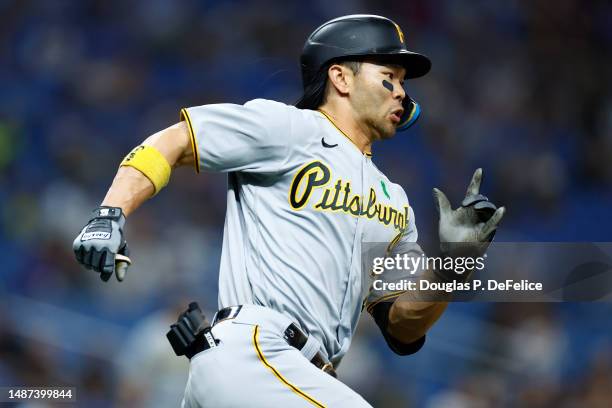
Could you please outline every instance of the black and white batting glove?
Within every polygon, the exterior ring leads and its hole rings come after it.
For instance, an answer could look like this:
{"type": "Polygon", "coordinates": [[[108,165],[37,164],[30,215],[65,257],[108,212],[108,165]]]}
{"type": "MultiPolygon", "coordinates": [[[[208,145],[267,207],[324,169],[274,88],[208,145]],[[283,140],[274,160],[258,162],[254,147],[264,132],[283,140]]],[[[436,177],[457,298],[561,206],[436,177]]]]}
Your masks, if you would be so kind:
{"type": "Polygon", "coordinates": [[[482,179],[482,169],[478,168],[475,172],[469,185],[461,207],[453,210],[447,197],[441,190],[434,188],[433,192],[435,201],[440,215],[439,226],[440,250],[444,256],[469,256],[476,257],[484,255],[506,210],[502,207],[498,208],[479,192],[482,179]]]}
{"type": "Polygon", "coordinates": [[[131,263],[129,257],[129,252],[123,232],[125,221],[121,208],[102,206],[93,211],[93,216],[73,242],[73,249],[78,262],[88,269],[92,269],[99,273],[102,280],[107,282],[114,273],[119,281],[123,281],[128,268],[131,263]]]}

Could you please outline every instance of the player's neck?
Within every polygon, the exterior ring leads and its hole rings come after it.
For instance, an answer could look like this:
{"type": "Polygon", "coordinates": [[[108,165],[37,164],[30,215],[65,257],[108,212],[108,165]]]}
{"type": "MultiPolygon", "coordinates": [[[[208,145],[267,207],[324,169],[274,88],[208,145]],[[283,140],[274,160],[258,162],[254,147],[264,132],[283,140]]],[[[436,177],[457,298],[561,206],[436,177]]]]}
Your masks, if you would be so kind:
{"type": "Polygon", "coordinates": [[[371,153],[371,148],[372,142],[369,132],[365,126],[359,123],[359,121],[355,118],[353,110],[349,107],[343,104],[328,101],[318,109],[323,112],[324,112],[338,129],[348,138],[349,138],[362,153],[371,153]]]}

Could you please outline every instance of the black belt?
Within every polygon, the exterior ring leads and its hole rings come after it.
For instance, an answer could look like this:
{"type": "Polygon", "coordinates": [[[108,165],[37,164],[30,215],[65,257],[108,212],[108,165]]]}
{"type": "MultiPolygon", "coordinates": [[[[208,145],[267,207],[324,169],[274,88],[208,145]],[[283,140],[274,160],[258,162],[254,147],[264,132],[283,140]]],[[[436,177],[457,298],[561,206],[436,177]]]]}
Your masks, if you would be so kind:
{"type": "MultiPolygon", "coordinates": [[[[284,338],[290,346],[300,350],[306,345],[309,336],[303,332],[298,326],[293,323],[291,323],[284,332],[284,338]]],[[[310,361],[313,365],[336,378],[337,376],[333,366],[319,350],[310,361]]],[[[239,313],[242,307],[243,306],[234,306],[219,310],[213,319],[212,326],[222,321],[235,318],[239,313]]]]}

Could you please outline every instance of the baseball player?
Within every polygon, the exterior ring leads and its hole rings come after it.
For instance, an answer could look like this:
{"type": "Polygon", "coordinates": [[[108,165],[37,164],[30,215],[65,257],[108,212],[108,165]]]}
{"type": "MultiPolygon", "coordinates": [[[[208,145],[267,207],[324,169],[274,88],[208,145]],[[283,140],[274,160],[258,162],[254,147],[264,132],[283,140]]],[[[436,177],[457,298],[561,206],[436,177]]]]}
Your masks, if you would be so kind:
{"type": "MultiPolygon", "coordinates": [[[[196,172],[225,172],[228,176],[227,208],[219,281],[219,308],[208,337],[191,354],[190,373],[183,401],[183,407],[370,407],[362,397],[335,378],[335,369],[348,349],[363,308],[373,316],[391,349],[401,355],[413,354],[423,346],[425,334],[446,308],[448,299],[421,300],[418,291],[373,290],[371,273],[362,266],[362,243],[383,242],[388,253],[419,252],[414,212],[402,187],[392,182],[372,163],[372,142],[392,138],[397,131],[409,127],[419,115],[419,106],[403,91],[404,80],[425,75],[432,65],[426,56],[407,50],[401,28],[388,18],[370,15],[352,15],[330,20],[315,30],[306,41],[301,58],[304,95],[295,106],[258,98],[242,105],[215,104],[182,109],[180,122],[147,138],[125,157],[103,202],[72,244],[78,261],[107,280],[114,274],[122,281],[129,261],[124,231],[127,216],[167,185],[172,168],[192,165],[196,172]]],[[[433,190],[440,215],[439,232],[442,253],[454,257],[452,243],[462,243],[482,254],[504,214],[478,192],[482,173],[477,169],[461,207],[454,211],[442,191],[433,190]]],[[[464,280],[466,276],[447,271],[423,270],[418,273],[434,281],[464,280]]],[[[380,275],[383,280],[399,280],[402,274],[380,275]]]]}

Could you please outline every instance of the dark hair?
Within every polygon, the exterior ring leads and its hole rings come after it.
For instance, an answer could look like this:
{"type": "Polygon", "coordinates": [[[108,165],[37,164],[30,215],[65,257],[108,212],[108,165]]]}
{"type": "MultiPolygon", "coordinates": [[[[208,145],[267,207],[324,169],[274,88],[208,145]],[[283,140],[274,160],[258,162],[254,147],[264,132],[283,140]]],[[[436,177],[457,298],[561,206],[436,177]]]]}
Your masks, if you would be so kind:
{"type": "Polygon", "coordinates": [[[306,85],[302,96],[295,104],[296,107],[300,109],[308,109],[315,110],[325,103],[326,90],[329,67],[334,64],[346,65],[355,75],[360,71],[361,61],[344,61],[332,60],[322,66],[310,83],[306,85]]]}

